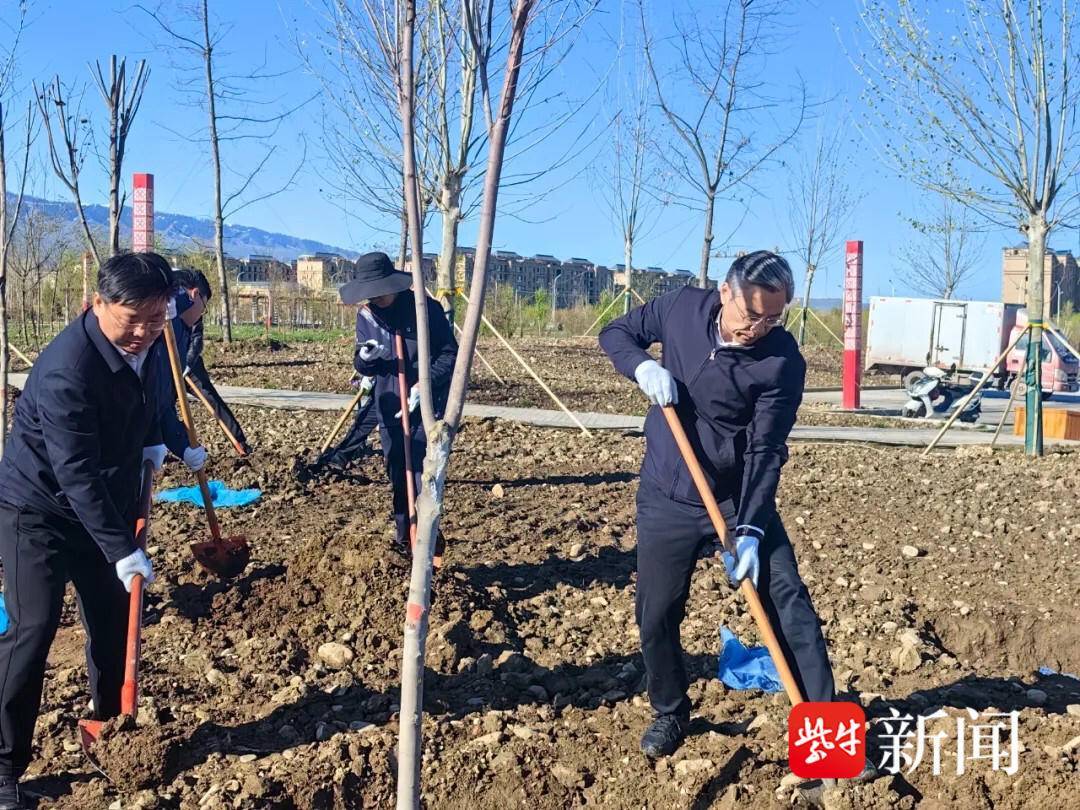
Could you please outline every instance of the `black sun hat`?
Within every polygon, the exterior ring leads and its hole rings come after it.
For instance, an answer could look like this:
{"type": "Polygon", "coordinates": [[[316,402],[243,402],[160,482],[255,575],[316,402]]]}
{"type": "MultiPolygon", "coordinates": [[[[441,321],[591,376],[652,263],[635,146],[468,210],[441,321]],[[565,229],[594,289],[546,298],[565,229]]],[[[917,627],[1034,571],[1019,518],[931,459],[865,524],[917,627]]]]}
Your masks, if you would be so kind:
{"type": "Polygon", "coordinates": [[[341,287],[339,293],[342,303],[352,305],[381,296],[403,292],[412,286],[412,274],[396,271],[388,256],[381,252],[373,252],[362,255],[357,259],[355,267],[355,278],[341,287]]]}

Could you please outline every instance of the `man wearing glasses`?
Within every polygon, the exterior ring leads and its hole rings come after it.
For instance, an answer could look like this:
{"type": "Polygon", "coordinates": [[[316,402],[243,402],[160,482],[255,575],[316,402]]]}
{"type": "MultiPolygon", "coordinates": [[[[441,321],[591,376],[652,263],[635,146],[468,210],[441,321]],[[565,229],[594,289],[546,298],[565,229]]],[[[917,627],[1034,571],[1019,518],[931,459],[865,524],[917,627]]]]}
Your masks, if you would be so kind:
{"type": "Polygon", "coordinates": [[[93,306],[62,331],[41,353],[15,406],[13,425],[0,462],[0,559],[3,565],[4,595],[11,626],[0,638],[0,810],[23,809],[17,781],[30,763],[33,730],[39,709],[48,652],[59,624],[66,582],[73,582],[87,639],[86,652],[95,717],[103,720],[118,715],[125,660],[128,592],[136,573],[153,582],[150,560],[135,544],[134,528],[143,459],[151,459],[159,468],[166,450],[161,444],[158,376],[169,366],[158,357],[164,351],[162,335],[175,282],[168,262],[154,253],[122,253],[111,258],[100,268],[93,306]]]}
{"type": "MultiPolygon", "coordinates": [[[[799,573],[793,551],[774,504],[780,471],[787,458],[786,442],[802,398],[806,366],[793,337],[781,326],[795,286],[786,260],[766,250],[737,257],[718,291],[690,287],[659,297],[611,323],[600,333],[600,344],[619,372],[636,381],[654,406],[674,405],[734,535],[738,558],[722,555],[733,586],[748,576],[755,584],[803,694],[811,701],[832,701],[834,684],[820,623],[799,573]],[[656,342],[663,345],[662,363],[645,351],[656,342]]],[[[641,740],[641,751],[651,759],[673,754],[686,735],[690,711],[680,631],[696,559],[718,539],[660,409],[650,408],[645,425],[646,447],[637,497],[638,568],[636,614],[654,719],[641,740]]]]}

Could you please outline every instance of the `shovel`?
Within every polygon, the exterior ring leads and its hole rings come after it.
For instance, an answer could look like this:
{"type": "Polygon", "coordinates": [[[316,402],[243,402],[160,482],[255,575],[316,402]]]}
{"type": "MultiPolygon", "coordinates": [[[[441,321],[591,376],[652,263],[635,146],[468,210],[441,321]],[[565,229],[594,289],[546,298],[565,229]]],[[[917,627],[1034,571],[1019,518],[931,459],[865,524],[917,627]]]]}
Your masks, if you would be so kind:
{"type": "MultiPolygon", "coordinates": [[[[673,405],[662,406],[662,411],[677,444],[724,549],[737,559],[737,553],[728,531],[727,525],[708,482],[673,405]]],[[[743,579],[739,587],[747,603],[760,635],[773,661],[790,702],[794,706],[804,702],[800,690],[769,620],[753,582],[749,579],[743,579]]]]}
{"type": "MultiPolygon", "coordinates": [[[[245,569],[250,559],[250,549],[246,538],[242,536],[223,538],[213,505],[205,473],[201,470],[196,473],[212,538],[208,541],[191,543],[191,549],[196,561],[211,573],[223,579],[233,579],[245,569]]],[[[182,419],[187,431],[190,447],[197,447],[199,442],[187,399],[174,335],[171,322],[166,321],[165,334],[171,369],[182,419]]]]}
{"type": "Polygon", "coordinates": [[[213,406],[209,401],[206,396],[192,380],[189,376],[184,375],[184,379],[188,387],[191,391],[207,410],[210,415],[217,423],[234,448],[238,456],[243,457],[247,456],[247,453],[242,445],[222,420],[218,416],[213,406]]]}
{"type": "MultiPolygon", "coordinates": [[[[144,579],[141,574],[136,574],[132,579],[129,602],[127,638],[124,679],[121,690],[120,703],[120,714],[134,717],[137,711],[138,697],[138,673],[141,654],[141,639],[144,579]]],[[[149,518],[152,496],[154,466],[152,461],[143,461],[138,517],[135,526],[135,545],[145,551],[150,527],[149,518]]],[[[79,720],[80,740],[84,751],[90,756],[89,750],[99,737],[104,720],[79,720]]]]}
{"type": "Polygon", "coordinates": [[[399,394],[401,410],[401,420],[403,432],[403,445],[410,531],[410,549],[414,548],[416,540],[416,496],[412,465],[410,416],[408,398],[409,398],[405,364],[404,340],[400,332],[395,332],[395,350],[397,357],[399,394]]]}

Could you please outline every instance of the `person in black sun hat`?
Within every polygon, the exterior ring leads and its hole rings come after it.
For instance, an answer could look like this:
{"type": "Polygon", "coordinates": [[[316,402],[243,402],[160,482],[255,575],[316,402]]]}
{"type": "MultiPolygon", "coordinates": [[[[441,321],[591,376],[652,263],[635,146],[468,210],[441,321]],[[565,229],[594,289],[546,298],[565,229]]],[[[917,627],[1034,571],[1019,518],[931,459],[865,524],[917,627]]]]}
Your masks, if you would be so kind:
{"type": "MultiPolygon", "coordinates": [[[[426,447],[426,437],[419,411],[418,354],[415,301],[411,275],[395,270],[386,253],[375,252],[363,255],[357,261],[355,278],[340,289],[341,301],[348,305],[365,303],[357,313],[354,367],[361,375],[375,379],[372,397],[378,420],[383,455],[392,486],[396,549],[407,554],[410,550],[410,525],[405,474],[405,445],[401,414],[395,334],[402,335],[410,417],[411,459],[416,493],[420,488],[420,478],[426,447]]],[[[436,416],[441,417],[446,405],[457,353],[457,344],[442,308],[434,299],[427,297],[428,330],[430,343],[432,397],[436,416]]],[[[443,546],[441,533],[436,548],[443,546]]]]}

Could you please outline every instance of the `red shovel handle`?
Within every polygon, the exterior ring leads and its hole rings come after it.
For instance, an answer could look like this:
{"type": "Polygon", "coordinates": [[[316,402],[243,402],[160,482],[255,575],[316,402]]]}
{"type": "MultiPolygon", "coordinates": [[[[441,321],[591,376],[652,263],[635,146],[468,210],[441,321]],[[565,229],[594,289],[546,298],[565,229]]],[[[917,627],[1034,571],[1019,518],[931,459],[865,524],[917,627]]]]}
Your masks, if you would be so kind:
{"type": "Polygon", "coordinates": [[[416,497],[411,454],[411,435],[408,386],[406,373],[404,341],[402,334],[398,331],[394,331],[395,351],[397,358],[399,393],[403,434],[403,442],[404,460],[410,527],[410,547],[415,546],[416,536],[416,497]]]}
{"type": "MultiPolygon", "coordinates": [[[[121,714],[136,716],[138,701],[138,672],[141,653],[141,635],[143,604],[144,576],[136,574],[132,580],[129,602],[127,638],[124,679],[121,690],[120,702],[121,714]]],[[[150,529],[149,515],[151,506],[154,468],[152,461],[144,461],[142,471],[142,487],[140,492],[139,511],[135,527],[135,541],[137,546],[145,551],[150,529]]]]}

